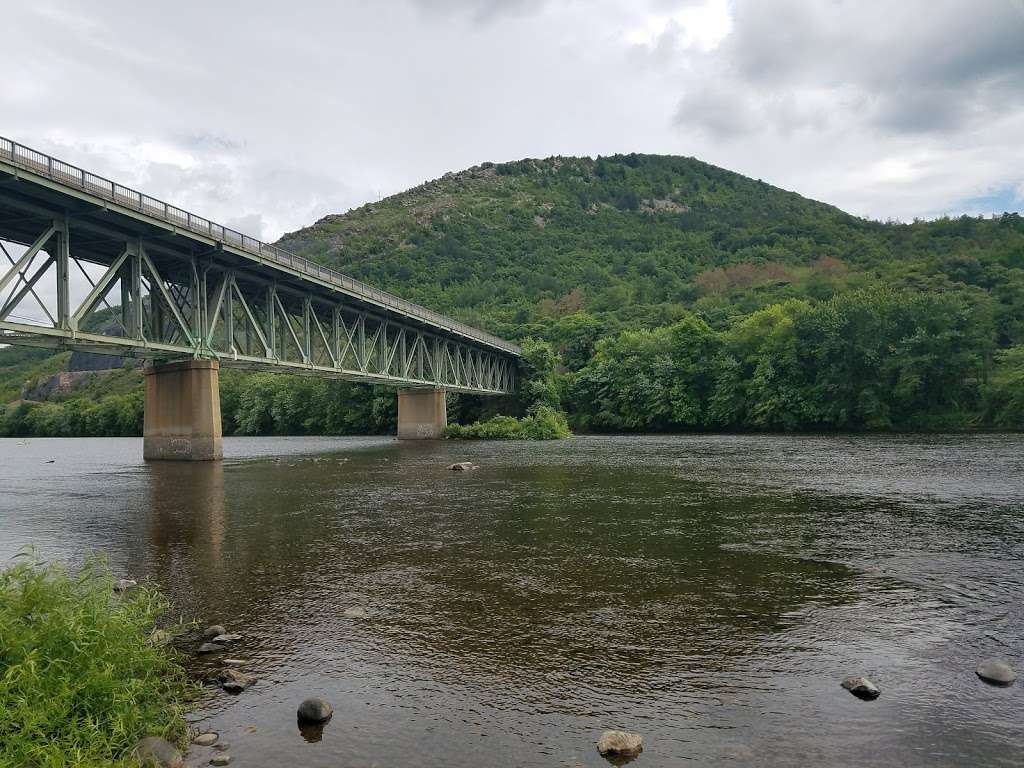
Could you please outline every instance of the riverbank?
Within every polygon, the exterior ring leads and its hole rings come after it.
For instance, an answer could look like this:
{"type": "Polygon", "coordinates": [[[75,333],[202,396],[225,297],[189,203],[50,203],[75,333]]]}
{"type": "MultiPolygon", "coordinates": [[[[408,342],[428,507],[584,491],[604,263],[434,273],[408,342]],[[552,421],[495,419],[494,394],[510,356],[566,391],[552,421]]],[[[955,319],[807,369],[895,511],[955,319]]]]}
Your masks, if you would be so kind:
{"type": "Polygon", "coordinates": [[[187,731],[184,710],[197,691],[168,642],[171,635],[155,626],[170,605],[159,593],[143,586],[115,581],[108,568],[98,559],[90,558],[79,573],[71,574],[58,565],[24,560],[0,572],[0,698],[5,715],[0,720],[0,766],[135,766],[130,754],[142,737],[157,736],[183,745],[187,731]]]}

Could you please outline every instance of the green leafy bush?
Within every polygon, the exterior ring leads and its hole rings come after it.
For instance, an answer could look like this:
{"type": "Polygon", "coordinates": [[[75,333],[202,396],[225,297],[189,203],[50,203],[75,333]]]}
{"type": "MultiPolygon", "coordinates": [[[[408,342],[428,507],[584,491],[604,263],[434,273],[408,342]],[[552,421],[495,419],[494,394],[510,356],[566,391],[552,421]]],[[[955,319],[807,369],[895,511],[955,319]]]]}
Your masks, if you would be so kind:
{"type": "Polygon", "coordinates": [[[109,570],[98,560],[90,560],[79,575],[71,575],[59,566],[23,562],[0,572],[0,766],[118,766],[131,764],[126,756],[139,738],[151,734],[179,741],[186,733],[182,706],[194,691],[172,650],[150,640],[155,621],[168,605],[155,591],[142,587],[117,595],[109,570]]]}
{"type": "Polygon", "coordinates": [[[540,405],[535,408],[526,416],[519,419],[509,416],[497,416],[485,421],[479,421],[466,426],[455,424],[450,425],[446,428],[445,437],[453,439],[500,439],[545,440],[566,438],[572,435],[564,414],[548,406],[540,405]]]}

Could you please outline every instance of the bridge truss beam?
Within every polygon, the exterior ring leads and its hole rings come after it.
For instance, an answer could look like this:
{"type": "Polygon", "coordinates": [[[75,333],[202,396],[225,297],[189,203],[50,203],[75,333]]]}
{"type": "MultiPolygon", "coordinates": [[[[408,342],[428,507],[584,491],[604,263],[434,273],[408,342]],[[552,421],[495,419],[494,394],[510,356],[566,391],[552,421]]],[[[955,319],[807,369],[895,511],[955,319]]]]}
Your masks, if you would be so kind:
{"type": "Polygon", "coordinates": [[[182,248],[161,236],[148,237],[68,212],[61,215],[11,199],[0,192],[0,214],[18,211],[17,235],[10,237],[0,217],[0,322],[0,343],[52,346],[157,360],[214,358],[227,366],[308,374],[405,387],[431,387],[478,394],[502,394],[515,390],[515,359],[489,347],[432,332],[401,317],[368,308],[341,294],[328,294],[313,284],[279,280],[258,265],[233,263],[219,247],[182,248]],[[90,288],[82,300],[72,302],[72,275],[81,275],[90,288]],[[32,301],[46,320],[28,321],[18,308],[32,301]]]}

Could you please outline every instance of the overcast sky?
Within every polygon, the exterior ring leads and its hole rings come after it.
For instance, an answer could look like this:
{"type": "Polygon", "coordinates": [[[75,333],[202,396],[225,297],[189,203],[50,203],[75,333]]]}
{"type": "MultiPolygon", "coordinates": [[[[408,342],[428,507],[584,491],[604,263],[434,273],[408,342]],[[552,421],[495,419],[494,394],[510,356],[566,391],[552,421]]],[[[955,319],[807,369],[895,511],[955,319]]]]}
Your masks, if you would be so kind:
{"type": "Polygon", "coordinates": [[[382,0],[262,2],[12,1],[3,4],[4,45],[0,51],[0,133],[266,239],[438,176],[485,161],[637,151],[690,155],[872,218],[904,218],[1024,209],[1024,0],[592,0],[382,0]]]}

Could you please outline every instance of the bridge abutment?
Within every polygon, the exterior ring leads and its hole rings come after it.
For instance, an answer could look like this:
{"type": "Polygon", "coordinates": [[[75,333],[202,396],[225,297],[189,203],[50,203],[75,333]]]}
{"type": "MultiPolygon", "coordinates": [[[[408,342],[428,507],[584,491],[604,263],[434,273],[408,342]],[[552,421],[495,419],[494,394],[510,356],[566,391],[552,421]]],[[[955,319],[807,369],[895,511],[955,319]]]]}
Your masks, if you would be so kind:
{"type": "Polygon", "coordinates": [[[430,439],[439,439],[447,425],[446,398],[445,390],[441,388],[431,389],[403,389],[398,391],[398,436],[399,440],[430,439]]]}
{"type": "Polygon", "coordinates": [[[219,363],[214,360],[189,360],[149,366],[145,370],[144,460],[208,461],[221,459],[223,455],[219,390],[219,363]]]}

